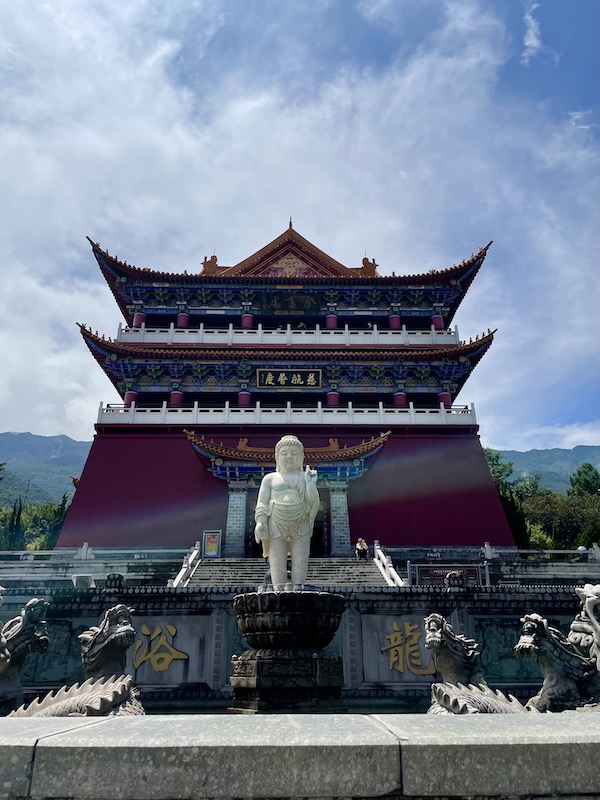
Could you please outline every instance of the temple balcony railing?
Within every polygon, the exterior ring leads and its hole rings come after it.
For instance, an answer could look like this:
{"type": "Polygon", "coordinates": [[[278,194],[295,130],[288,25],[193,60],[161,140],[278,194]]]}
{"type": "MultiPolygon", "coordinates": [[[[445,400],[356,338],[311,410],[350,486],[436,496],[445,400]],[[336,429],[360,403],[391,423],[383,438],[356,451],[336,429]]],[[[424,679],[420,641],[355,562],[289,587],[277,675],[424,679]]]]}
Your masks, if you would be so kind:
{"type": "Polygon", "coordinates": [[[205,407],[196,402],[190,407],[171,407],[165,402],[159,407],[149,407],[137,406],[134,402],[127,406],[120,404],[100,404],[97,424],[112,425],[146,425],[163,424],[187,426],[202,425],[307,425],[357,425],[361,426],[402,425],[476,425],[475,405],[446,407],[442,404],[436,408],[417,408],[410,402],[406,408],[386,407],[381,401],[376,407],[359,407],[350,402],[345,406],[332,407],[324,406],[319,402],[316,407],[298,407],[289,402],[284,407],[263,407],[260,402],[248,407],[238,407],[226,401],[222,407],[205,407]]]}
{"type": "Polygon", "coordinates": [[[438,330],[433,327],[427,330],[410,330],[404,325],[398,329],[381,329],[375,324],[369,329],[352,329],[346,324],[343,328],[333,329],[322,328],[319,324],[312,328],[304,328],[300,329],[287,325],[277,329],[264,328],[261,324],[252,329],[235,328],[232,323],[225,327],[207,327],[203,324],[195,328],[177,328],[173,323],[167,327],[146,327],[145,323],[138,327],[123,327],[120,323],[117,335],[117,341],[125,343],[172,344],[219,344],[252,346],[264,344],[277,345],[294,345],[307,346],[319,344],[327,345],[374,346],[396,346],[400,345],[419,346],[457,345],[460,343],[458,329],[438,330]]]}

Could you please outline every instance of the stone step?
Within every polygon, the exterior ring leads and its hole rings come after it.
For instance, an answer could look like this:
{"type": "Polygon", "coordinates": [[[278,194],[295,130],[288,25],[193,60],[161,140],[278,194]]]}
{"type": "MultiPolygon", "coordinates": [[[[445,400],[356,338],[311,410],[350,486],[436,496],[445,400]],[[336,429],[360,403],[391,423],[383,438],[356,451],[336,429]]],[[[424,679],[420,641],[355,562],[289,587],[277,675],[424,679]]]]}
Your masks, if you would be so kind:
{"type": "MultiPolygon", "coordinates": [[[[246,586],[254,588],[262,583],[268,570],[268,562],[263,558],[231,559],[218,558],[200,561],[186,585],[188,588],[213,586],[218,587],[233,586],[237,587],[246,586]]],[[[379,569],[373,560],[358,561],[353,558],[340,558],[318,559],[310,559],[306,583],[310,585],[327,586],[385,587],[386,583],[379,569]]]]}

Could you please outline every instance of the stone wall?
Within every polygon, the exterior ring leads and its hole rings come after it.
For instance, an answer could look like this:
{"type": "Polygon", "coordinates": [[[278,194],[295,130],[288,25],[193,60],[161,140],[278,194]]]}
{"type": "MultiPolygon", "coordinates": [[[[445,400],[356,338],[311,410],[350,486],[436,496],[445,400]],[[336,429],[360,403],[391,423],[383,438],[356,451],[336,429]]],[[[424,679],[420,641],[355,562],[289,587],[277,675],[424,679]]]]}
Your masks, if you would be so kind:
{"type": "MultiPolygon", "coordinates": [[[[346,595],[348,607],[337,635],[329,648],[330,654],[343,656],[345,683],[343,697],[350,710],[420,712],[429,706],[430,685],[435,678],[430,652],[424,648],[423,618],[434,610],[448,618],[456,632],[475,638],[481,645],[481,667],[489,684],[524,700],[536,693],[542,681],[538,666],[531,660],[517,660],[513,653],[523,614],[536,610],[565,632],[579,605],[572,587],[500,587],[450,590],[439,587],[408,587],[361,591],[346,587],[337,587],[346,595]]],[[[232,693],[229,683],[231,656],[247,649],[235,623],[232,601],[235,591],[169,589],[165,587],[136,587],[122,590],[59,588],[40,593],[39,589],[7,589],[0,615],[2,622],[16,615],[31,596],[42,596],[51,603],[48,613],[50,649],[46,654],[31,654],[22,673],[27,699],[82,679],[77,635],[97,622],[102,611],[122,601],[135,609],[136,642],[128,653],[128,668],[142,692],[145,705],[150,711],[201,710],[226,708],[232,693]]]]}

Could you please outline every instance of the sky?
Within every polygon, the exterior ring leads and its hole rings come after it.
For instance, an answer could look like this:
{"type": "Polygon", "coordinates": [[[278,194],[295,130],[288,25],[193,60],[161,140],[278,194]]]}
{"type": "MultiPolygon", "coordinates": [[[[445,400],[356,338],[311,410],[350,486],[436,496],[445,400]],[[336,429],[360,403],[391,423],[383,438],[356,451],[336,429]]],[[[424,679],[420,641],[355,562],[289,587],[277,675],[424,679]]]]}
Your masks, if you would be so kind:
{"type": "Polygon", "coordinates": [[[82,342],[76,322],[115,337],[121,315],[92,255],[86,235],[129,264],[172,272],[200,271],[203,257],[216,253],[222,265],[234,265],[285,231],[291,215],[295,230],[344,265],[359,266],[365,254],[378,262],[380,274],[410,274],[451,267],[491,240],[495,240],[455,319],[462,340],[497,328],[495,341],[462,390],[458,401],[475,405],[482,443],[491,448],[520,450],[600,444],[599,250],[600,228],[600,1],[591,0],[203,0],[24,0],[0,5],[0,271],[0,430],[92,439],[99,402],[119,402],[115,391],[82,342]]]}

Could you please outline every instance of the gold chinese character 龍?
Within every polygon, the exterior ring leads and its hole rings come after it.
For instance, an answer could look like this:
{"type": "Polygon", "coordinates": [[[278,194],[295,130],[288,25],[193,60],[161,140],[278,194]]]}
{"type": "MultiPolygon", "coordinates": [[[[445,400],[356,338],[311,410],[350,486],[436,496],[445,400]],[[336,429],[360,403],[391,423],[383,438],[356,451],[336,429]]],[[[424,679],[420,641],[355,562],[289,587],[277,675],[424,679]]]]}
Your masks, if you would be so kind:
{"type": "Polygon", "coordinates": [[[392,633],[387,635],[388,644],[381,648],[381,653],[389,653],[389,670],[394,669],[401,673],[407,671],[415,675],[429,675],[435,672],[435,666],[431,660],[427,667],[423,665],[421,652],[419,646],[419,641],[422,635],[417,624],[404,621],[401,627],[395,620],[392,624],[392,633]]]}

